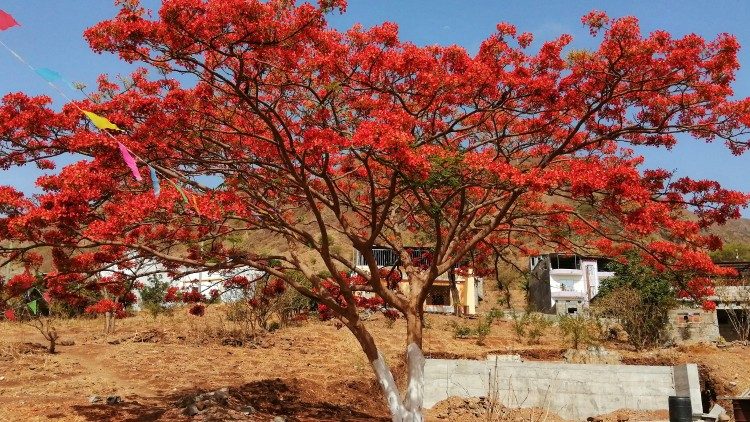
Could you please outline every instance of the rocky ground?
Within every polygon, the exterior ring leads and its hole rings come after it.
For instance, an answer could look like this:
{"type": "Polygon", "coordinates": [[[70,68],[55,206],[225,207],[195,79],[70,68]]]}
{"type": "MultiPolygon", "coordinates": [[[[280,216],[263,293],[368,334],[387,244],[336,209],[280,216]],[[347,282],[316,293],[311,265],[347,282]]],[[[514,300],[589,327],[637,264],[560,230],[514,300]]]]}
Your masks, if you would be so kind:
{"type": "MultiPolygon", "coordinates": [[[[153,421],[211,421],[238,420],[249,421],[388,420],[387,412],[369,365],[352,335],[332,322],[308,321],[299,326],[287,327],[248,342],[226,335],[231,327],[220,306],[211,306],[203,319],[178,311],[171,317],[138,316],[119,321],[116,333],[108,336],[101,334],[102,321],[86,319],[59,321],[56,325],[63,341],[54,355],[46,354],[41,335],[30,326],[0,321],[0,421],[153,421]]],[[[567,347],[554,328],[549,328],[536,345],[529,345],[515,337],[510,321],[496,321],[481,346],[475,338],[455,339],[453,325],[476,323],[449,316],[429,315],[424,344],[426,355],[436,357],[482,358],[489,353],[518,353],[526,360],[562,360],[567,347]]],[[[704,345],[635,353],[617,342],[604,346],[620,354],[626,364],[671,364],[691,361],[700,364],[706,387],[719,394],[736,394],[750,387],[750,348],[738,346],[722,348],[704,345]]],[[[439,421],[562,420],[542,409],[510,410],[484,400],[452,398],[441,403],[427,413],[428,420],[439,421]]],[[[402,321],[392,326],[376,315],[370,322],[373,332],[397,378],[403,376],[403,365],[399,364],[405,331],[402,321]]],[[[623,411],[601,416],[601,420],[666,420],[665,414],[641,414],[623,411]]]]}

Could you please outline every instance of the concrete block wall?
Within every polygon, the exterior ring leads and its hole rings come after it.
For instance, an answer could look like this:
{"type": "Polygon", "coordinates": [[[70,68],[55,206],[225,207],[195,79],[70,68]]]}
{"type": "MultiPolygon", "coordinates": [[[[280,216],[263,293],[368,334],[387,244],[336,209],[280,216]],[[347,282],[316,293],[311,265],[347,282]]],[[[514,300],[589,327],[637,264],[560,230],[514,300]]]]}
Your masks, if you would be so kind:
{"type": "MultiPolygon", "coordinates": [[[[668,396],[676,394],[675,383],[675,368],[663,366],[569,364],[560,362],[520,362],[490,357],[484,361],[432,359],[427,360],[425,370],[425,407],[429,408],[438,402],[450,396],[472,397],[488,397],[494,394],[507,407],[538,407],[548,409],[567,419],[583,420],[590,416],[612,412],[617,409],[652,410],[668,409],[668,396]]],[[[681,391],[688,392],[695,380],[686,381],[688,376],[685,371],[685,382],[679,379],[681,391]]]]}

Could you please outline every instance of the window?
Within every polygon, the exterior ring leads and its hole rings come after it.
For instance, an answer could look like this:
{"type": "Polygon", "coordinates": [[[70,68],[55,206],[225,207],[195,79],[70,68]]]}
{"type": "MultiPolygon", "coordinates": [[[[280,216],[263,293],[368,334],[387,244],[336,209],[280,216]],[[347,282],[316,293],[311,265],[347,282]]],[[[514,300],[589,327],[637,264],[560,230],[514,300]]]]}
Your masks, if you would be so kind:
{"type": "Polygon", "coordinates": [[[426,305],[447,306],[451,304],[450,288],[446,286],[433,286],[427,297],[426,301],[426,305]]]}
{"type": "Polygon", "coordinates": [[[575,255],[550,255],[551,269],[580,269],[580,262],[579,258],[575,255]]]}

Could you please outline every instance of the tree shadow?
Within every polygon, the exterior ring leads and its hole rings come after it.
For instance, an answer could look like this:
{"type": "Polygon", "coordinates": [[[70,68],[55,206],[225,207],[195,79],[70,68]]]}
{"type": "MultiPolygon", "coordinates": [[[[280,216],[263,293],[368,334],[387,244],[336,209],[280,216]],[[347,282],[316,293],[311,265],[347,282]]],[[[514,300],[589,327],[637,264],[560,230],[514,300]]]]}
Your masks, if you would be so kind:
{"type": "MultiPolygon", "coordinates": [[[[215,405],[205,413],[197,416],[195,420],[210,420],[217,421],[226,420],[220,415],[226,415],[227,420],[266,421],[276,416],[283,416],[289,421],[390,421],[381,411],[369,409],[363,410],[366,404],[358,403],[362,406],[339,405],[326,402],[326,395],[336,395],[336,390],[322,394],[300,388],[294,380],[288,382],[277,378],[252,382],[229,388],[229,400],[223,405],[215,405]],[[255,411],[247,415],[242,414],[240,410],[250,405],[255,411]]],[[[130,399],[126,398],[124,402],[115,405],[97,404],[72,406],[74,411],[88,421],[103,421],[134,422],[188,420],[192,419],[182,413],[186,400],[208,391],[199,389],[188,389],[152,400],[139,402],[137,397],[130,399]]]]}
{"type": "Polygon", "coordinates": [[[344,406],[327,403],[324,396],[317,397],[318,400],[305,400],[301,398],[303,392],[297,387],[289,384],[280,379],[274,379],[248,383],[243,385],[238,390],[231,392],[233,396],[250,405],[261,412],[270,414],[287,416],[288,420],[345,421],[371,421],[375,420],[386,421],[391,420],[379,414],[367,413],[352,406],[344,406]]]}
{"type": "Polygon", "coordinates": [[[142,404],[135,400],[126,400],[125,402],[114,405],[99,404],[81,405],[76,405],[72,406],[73,410],[88,421],[102,421],[141,422],[158,421],[172,406],[166,403],[164,405],[151,403],[147,404],[142,404]]]}

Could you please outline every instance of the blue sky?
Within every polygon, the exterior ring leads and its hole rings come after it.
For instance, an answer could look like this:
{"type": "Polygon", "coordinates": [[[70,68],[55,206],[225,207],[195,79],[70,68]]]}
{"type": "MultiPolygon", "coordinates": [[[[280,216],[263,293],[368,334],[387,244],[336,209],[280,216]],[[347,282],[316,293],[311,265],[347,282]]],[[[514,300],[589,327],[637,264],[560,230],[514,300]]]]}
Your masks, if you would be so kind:
{"type": "MultiPolygon", "coordinates": [[[[568,1],[434,0],[426,1],[388,0],[350,0],[347,14],[330,16],[332,26],[344,29],[357,22],[370,26],[388,20],[399,24],[401,37],[420,45],[435,44],[459,44],[474,53],[483,39],[494,31],[497,22],[506,21],[535,35],[535,46],[564,32],[574,36],[573,48],[594,48],[597,42],[580,23],[580,16],[593,9],[605,10],[610,16],[634,15],[639,18],[643,32],[664,28],[676,36],[694,32],[709,39],[724,31],[736,35],[743,46],[739,59],[742,66],[734,86],[737,98],[750,95],[750,2],[742,0],[686,1],[594,1],[586,0],[568,1]]],[[[13,48],[35,66],[53,68],[69,80],[92,85],[100,73],[127,74],[133,68],[110,55],[98,55],[90,51],[82,36],[82,30],[117,13],[113,2],[106,0],[51,1],[47,0],[10,0],[0,3],[0,8],[13,15],[23,25],[0,33],[0,39],[13,48]]],[[[732,156],[722,144],[706,144],[684,137],[673,151],[643,149],[647,167],[662,167],[693,178],[718,180],[726,187],[750,192],[750,153],[739,157],[732,156]]],[[[0,95],[15,91],[50,95],[59,106],[63,100],[42,80],[0,48],[0,95]]],[[[34,192],[34,180],[40,172],[32,167],[0,172],[0,184],[11,184],[27,192],[34,192]]],[[[159,0],[146,0],[142,3],[150,8],[158,8],[159,0]]],[[[744,215],[750,218],[750,210],[745,210],[744,215]]]]}

